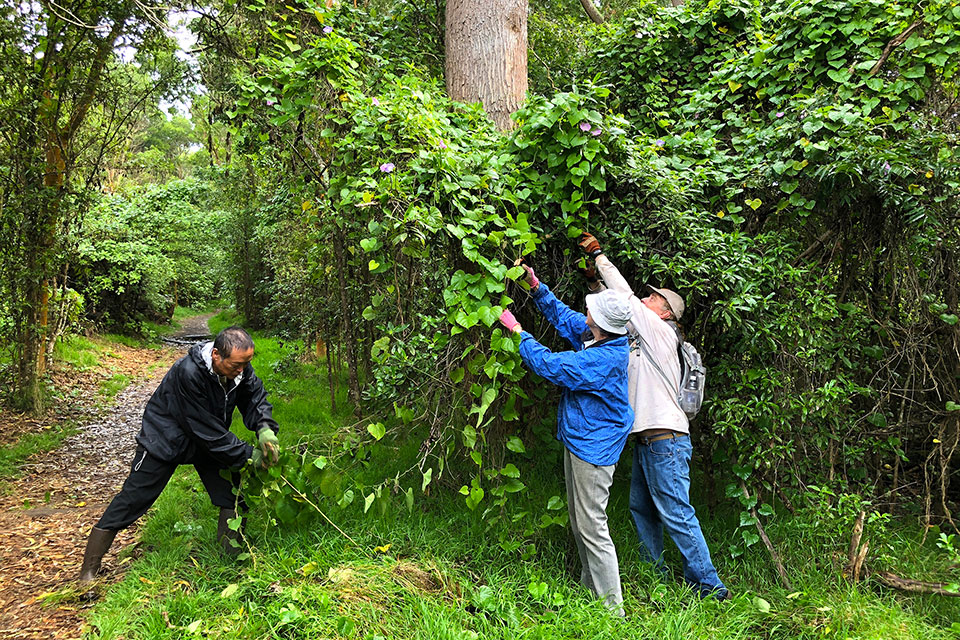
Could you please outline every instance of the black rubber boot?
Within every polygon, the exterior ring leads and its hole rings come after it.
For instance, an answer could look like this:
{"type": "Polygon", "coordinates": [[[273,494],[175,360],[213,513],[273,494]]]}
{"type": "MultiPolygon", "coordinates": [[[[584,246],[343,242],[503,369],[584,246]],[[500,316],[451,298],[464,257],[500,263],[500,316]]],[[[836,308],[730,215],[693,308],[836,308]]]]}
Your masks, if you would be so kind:
{"type": "Polygon", "coordinates": [[[95,580],[101,566],[101,562],[103,557],[110,547],[117,533],[115,530],[107,530],[93,527],[87,542],[84,556],[79,578],[79,582],[91,582],[95,580]]]}
{"type": "MultiPolygon", "coordinates": [[[[240,543],[241,541],[241,534],[239,530],[234,530],[229,527],[228,521],[237,517],[237,510],[226,508],[221,508],[220,511],[217,532],[217,539],[220,543],[225,554],[229,556],[237,556],[241,551],[240,543]],[[237,546],[232,545],[232,541],[236,541],[237,546]]],[[[240,527],[243,528],[243,522],[240,527]]]]}

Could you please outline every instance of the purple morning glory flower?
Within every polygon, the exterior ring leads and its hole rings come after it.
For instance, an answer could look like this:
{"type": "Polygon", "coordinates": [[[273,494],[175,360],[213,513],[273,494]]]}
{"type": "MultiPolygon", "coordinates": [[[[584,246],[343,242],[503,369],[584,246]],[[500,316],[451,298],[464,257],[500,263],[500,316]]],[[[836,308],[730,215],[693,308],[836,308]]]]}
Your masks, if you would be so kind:
{"type": "Polygon", "coordinates": [[[655,139],[657,140],[653,141],[654,146],[661,147],[665,146],[665,141],[662,139],[655,139]]]}
{"type": "Polygon", "coordinates": [[[785,117],[784,116],[785,114],[786,113],[781,111],[776,113],[776,117],[779,118],[785,117]]]}
{"type": "Polygon", "coordinates": [[[884,174],[885,175],[889,174],[891,170],[891,166],[889,162],[885,160],[884,166],[883,164],[882,170],[884,174]]]}
{"type": "Polygon", "coordinates": [[[446,149],[447,147],[447,146],[443,141],[439,141],[438,146],[442,149],[446,149]]]}
{"type": "Polygon", "coordinates": [[[380,101],[378,100],[379,99],[375,97],[373,98],[372,99],[372,104],[375,106],[380,106],[380,101]]]}
{"type": "Polygon", "coordinates": [[[333,27],[328,25],[329,26],[325,26],[322,31],[326,34],[332,33],[333,29],[333,27]]]}
{"type": "Polygon", "coordinates": [[[395,164],[388,162],[383,164],[379,166],[380,171],[384,173],[391,173],[395,168],[395,164]]]}
{"type": "Polygon", "coordinates": [[[266,100],[266,104],[269,106],[271,106],[275,104],[275,101],[271,100],[266,100]]]}
{"type": "Polygon", "coordinates": [[[598,127],[596,127],[590,131],[591,135],[595,137],[601,135],[602,131],[602,129],[598,127]]]}
{"type": "Polygon", "coordinates": [[[579,127],[581,131],[585,132],[590,131],[591,127],[590,123],[584,121],[579,124],[579,127]]]}

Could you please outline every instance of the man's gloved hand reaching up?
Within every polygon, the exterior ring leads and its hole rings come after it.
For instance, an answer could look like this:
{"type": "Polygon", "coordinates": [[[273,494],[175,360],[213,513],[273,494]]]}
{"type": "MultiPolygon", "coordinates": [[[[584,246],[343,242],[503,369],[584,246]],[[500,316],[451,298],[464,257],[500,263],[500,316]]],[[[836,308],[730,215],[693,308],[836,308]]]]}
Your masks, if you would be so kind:
{"type": "Polygon", "coordinates": [[[588,262],[584,267],[577,266],[577,269],[585,279],[589,285],[594,285],[599,281],[596,269],[594,265],[588,262]]]}
{"type": "Polygon", "coordinates": [[[585,232],[580,235],[579,245],[586,254],[593,258],[603,253],[601,246],[594,236],[586,232],[585,232]]]}

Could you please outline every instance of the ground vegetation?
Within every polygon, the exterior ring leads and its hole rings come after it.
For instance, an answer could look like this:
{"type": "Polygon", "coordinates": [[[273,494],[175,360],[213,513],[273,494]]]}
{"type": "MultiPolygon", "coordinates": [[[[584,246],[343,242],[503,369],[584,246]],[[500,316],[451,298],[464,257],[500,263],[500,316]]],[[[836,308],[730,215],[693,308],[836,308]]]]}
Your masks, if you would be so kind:
{"type": "MultiPolygon", "coordinates": [[[[514,337],[497,329],[498,314],[509,305],[535,337],[560,348],[552,329],[539,325],[515,261],[522,256],[561,298],[576,301],[586,292],[576,239],[586,229],[598,237],[606,253],[639,290],[645,282],[682,291],[688,304],[682,327],[709,366],[708,399],[694,425],[696,498],[725,578],[750,595],[719,617],[709,603],[681,609],[682,593],[638,569],[622,493],[615,491],[611,506],[635,612],[672,614],[648,623],[651,636],[945,637],[956,609],[932,596],[896,599],[889,590],[958,593],[955,473],[960,445],[960,291],[958,281],[960,7],[948,0],[529,2],[528,94],[506,128],[478,105],[452,101],[445,91],[445,5],[386,0],[370,2],[218,1],[192,10],[198,73],[205,93],[193,102],[191,126],[158,114],[157,101],[140,110],[131,129],[96,128],[109,113],[85,108],[74,141],[128,135],[112,166],[123,170],[100,194],[99,168],[74,146],[66,166],[89,167],[89,177],[45,186],[38,192],[57,204],[37,218],[23,185],[40,185],[49,149],[28,116],[16,135],[33,135],[33,147],[1,141],[3,231],[16,248],[1,265],[0,338],[7,352],[3,372],[27,408],[36,407],[34,351],[48,351],[56,335],[85,326],[139,332],[146,322],[169,318],[177,303],[199,304],[227,294],[235,309],[212,327],[237,321],[260,331],[256,369],[276,389],[283,464],[245,481],[255,513],[242,578],[218,563],[216,572],[178,575],[188,586],[157,578],[195,548],[207,554],[201,510],[178,512],[192,481],[179,479],[178,492],[160,504],[144,538],[162,552],[138,577],[111,594],[95,622],[104,638],[131,624],[145,634],[247,632],[364,636],[505,637],[520,629],[543,637],[616,633],[563,583],[566,511],[556,482],[555,390],[523,370],[514,337]],[[410,610],[422,614],[377,622],[388,598],[409,598],[410,610]],[[169,597],[137,613],[131,606],[155,582],[169,597]],[[385,595],[368,590],[356,570],[390,584],[385,595]],[[263,605],[252,594],[265,589],[278,596],[263,605]],[[444,521],[463,535],[441,536],[444,521]]],[[[122,87],[152,77],[176,83],[169,42],[144,49],[171,75],[143,74],[117,57],[102,58],[121,105],[122,87]]],[[[0,28],[13,41],[27,37],[25,9],[0,28]]],[[[23,79],[37,72],[20,47],[6,47],[23,79]]],[[[16,92],[0,94],[0,109],[19,111],[16,92]]],[[[33,113],[43,115],[43,93],[34,95],[33,113]]]]}

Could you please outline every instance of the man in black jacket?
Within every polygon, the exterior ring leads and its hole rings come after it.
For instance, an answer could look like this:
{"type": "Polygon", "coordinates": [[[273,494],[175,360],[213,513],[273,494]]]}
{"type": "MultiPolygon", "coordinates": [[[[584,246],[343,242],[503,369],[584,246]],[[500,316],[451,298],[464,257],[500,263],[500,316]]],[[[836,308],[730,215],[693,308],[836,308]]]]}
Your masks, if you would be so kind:
{"type": "Polygon", "coordinates": [[[256,467],[267,467],[277,462],[279,454],[276,423],[262,383],[250,364],[254,354],[254,344],[247,331],[235,326],[223,330],[213,342],[195,346],[172,366],[148,402],[142,420],[142,427],[136,438],[138,444],[129,476],[92,531],[88,540],[80,576],[81,583],[94,580],[105,554],[118,531],[129,526],[145,513],[158,497],[179,465],[190,464],[194,466],[214,505],[220,507],[217,537],[228,554],[237,548],[230,541],[238,539],[238,532],[229,528],[228,521],[237,517],[237,508],[244,509],[242,498],[234,494],[240,477],[237,471],[251,459],[256,467]],[[245,426],[258,434],[258,448],[250,447],[229,430],[235,408],[239,409],[245,426]],[[221,470],[232,470],[229,481],[221,474],[221,470]]]}

